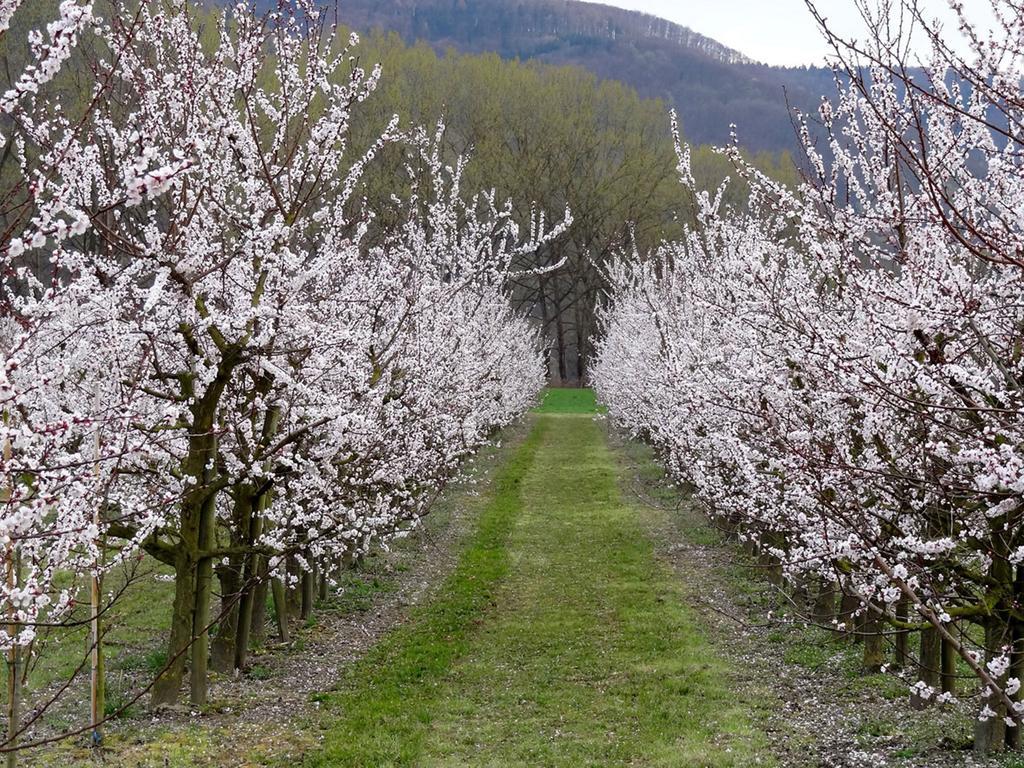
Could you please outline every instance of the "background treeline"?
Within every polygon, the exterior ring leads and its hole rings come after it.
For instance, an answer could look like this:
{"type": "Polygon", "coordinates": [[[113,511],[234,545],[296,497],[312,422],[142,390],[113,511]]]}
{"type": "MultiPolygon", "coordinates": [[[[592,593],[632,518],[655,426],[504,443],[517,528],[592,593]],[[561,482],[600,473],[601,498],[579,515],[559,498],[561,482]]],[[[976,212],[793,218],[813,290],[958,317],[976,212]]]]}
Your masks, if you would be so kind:
{"type": "MultiPolygon", "coordinates": [[[[636,246],[641,253],[678,233],[682,211],[668,106],[660,100],[641,98],[633,88],[612,80],[603,80],[579,67],[556,67],[536,62],[507,61],[494,54],[466,55],[451,50],[441,55],[425,44],[407,45],[397,33],[373,33],[359,46],[365,61],[380,62],[384,73],[381,85],[353,127],[355,142],[367,145],[396,113],[404,124],[445,124],[445,143],[453,159],[464,152],[473,156],[466,170],[466,188],[493,188],[500,200],[514,199],[520,222],[530,221],[531,206],[554,215],[569,206],[575,222],[569,232],[539,253],[539,262],[524,263],[515,298],[518,306],[535,317],[552,343],[549,376],[562,382],[585,379],[595,305],[600,301],[603,265],[616,253],[636,246]],[[562,267],[536,275],[528,271],[561,263],[562,267]]],[[[733,171],[727,159],[705,146],[694,148],[693,170],[701,186],[714,186],[733,171]]],[[[397,155],[371,169],[366,181],[366,195],[378,200],[393,193],[403,159],[397,155]]],[[[794,182],[797,174],[790,155],[762,152],[750,160],[779,181],[794,182]]],[[[732,201],[739,205],[746,193],[739,183],[729,188],[732,201]]]]}

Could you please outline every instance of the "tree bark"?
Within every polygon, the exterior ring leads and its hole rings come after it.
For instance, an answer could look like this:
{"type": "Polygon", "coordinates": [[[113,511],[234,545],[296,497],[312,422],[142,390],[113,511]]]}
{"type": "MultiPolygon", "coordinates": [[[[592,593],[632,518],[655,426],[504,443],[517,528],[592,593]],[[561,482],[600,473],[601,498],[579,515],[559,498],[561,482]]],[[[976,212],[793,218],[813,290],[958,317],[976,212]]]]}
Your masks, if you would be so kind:
{"type": "MultiPolygon", "coordinates": [[[[1024,682],[1024,624],[1019,619],[1011,617],[1010,622],[1011,642],[1011,665],[1008,675],[1024,682]]],[[[1014,726],[1007,726],[1005,734],[1005,741],[1008,749],[1016,751],[1021,749],[1022,735],[1020,718],[1016,716],[1014,726]]],[[[1024,568],[1017,567],[1014,583],[1014,602],[1019,605],[1024,601],[1024,568]]],[[[1021,701],[1023,693],[1019,690],[1010,696],[1015,704],[1021,701]]]]}
{"type": "Polygon", "coordinates": [[[200,530],[207,498],[214,492],[209,485],[216,452],[216,438],[213,427],[219,401],[237,363],[232,352],[222,358],[216,377],[200,400],[193,407],[188,451],[183,462],[184,474],[192,479],[192,485],[180,503],[177,542],[170,549],[175,572],[175,588],[168,644],[168,661],[152,687],[152,703],[154,707],[177,703],[181,690],[188,651],[193,638],[196,605],[197,567],[200,551],[200,530]]]}
{"type": "Polygon", "coordinates": [[[302,616],[302,576],[295,558],[289,555],[286,559],[286,572],[288,576],[288,583],[285,590],[286,617],[290,620],[299,620],[302,616]]]}
{"type": "MultiPolygon", "coordinates": [[[[249,552],[244,559],[242,576],[243,590],[239,603],[234,650],[234,665],[236,669],[244,669],[247,664],[250,642],[265,639],[265,634],[262,630],[265,621],[266,579],[263,569],[263,558],[255,552],[249,552]]],[[[263,514],[266,504],[265,494],[257,501],[255,513],[251,515],[248,535],[248,539],[251,544],[259,540],[263,527],[263,514]]]]}
{"type": "Polygon", "coordinates": [[[861,638],[859,633],[862,621],[862,617],[857,614],[861,606],[860,601],[856,596],[848,593],[844,590],[841,597],[840,606],[840,621],[844,624],[846,635],[854,642],[860,642],[861,638]]]}
{"type": "Polygon", "coordinates": [[[862,661],[862,675],[875,674],[881,671],[885,661],[885,655],[884,638],[882,634],[882,621],[877,611],[869,607],[866,614],[866,619],[863,626],[864,642],[862,661]]]}
{"type": "Polygon", "coordinates": [[[836,591],[833,583],[826,580],[820,580],[816,594],[815,593],[812,609],[812,616],[815,622],[821,625],[827,626],[832,622],[835,614],[836,598],[836,591]]]}
{"type": "Polygon", "coordinates": [[[280,578],[271,578],[271,582],[278,633],[281,640],[286,643],[290,641],[288,610],[287,606],[286,591],[283,583],[280,578]]]}
{"type": "Polygon", "coordinates": [[[576,368],[577,380],[581,387],[586,380],[587,372],[588,339],[583,314],[583,302],[577,298],[576,307],[576,328],[575,328],[577,353],[576,368]]]}
{"type": "MultiPolygon", "coordinates": [[[[1013,628],[1013,649],[1011,653],[1011,666],[1007,676],[1024,681],[1024,653],[1022,653],[1022,642],[1024,642],[1024,629],[1019,622],[1015,620],[1013,628]]],[[[1021,727],[1019,718],[1015,718],[1015,725],[1011,726],[1007,725],[1005,732],[1005,741],[1007,749],[1017,751],[1021,749],[1021,727]]],[[[1009,697],[1016,703],[1021,701],[1021,691],[1019,690],[1009,697]]]]}
{"type": "Polygon", "coordinates": [[[175,592],[172,608],[171,625],[168,647],[167,663],[155,682],[152,691],[152,703],[154,707],[173,704],[177,702],[183,680],[187,651],[192,639],[192,624],[195,605],[195,569],[191,555],[185,547],[178,547],[175,556],[175,592]]]}
{"type": "Polygon", "coordinates": [[[217,632],[210,645],[210,666],[215,672],[224,673],[230,672],[235,667],[237,637],[240,617],[241,563],[235,558],[231,558],[228,564],[215,569],[220,586],[221,598],[220,619],[217,632]]]}
{"type": "Polygon", "coordinates": [[[318,599],[322,602],[327,601],[329,594],[329,589],[328,578],[323,570],[318,570],[318,599]]]}
{"type": "MultiPolygon", "coordinates": [[[[547,304],[545,280],[545,276],[541,273],[538,277],[538,297],[541,314],[542,332],[545,336],[549,330],[550,321],[547,304]]],[[[549,349],[544,358],[545,372],[545,380],[550,381],[551,377],[551,352],[549,349]]]]}
{"type": "MultiPolygon", "coordinates": [[[[920,632],[920,645],[918,663],[918,678],[933,689],[938,691],[941,668],[941,638],[937,630],[933,628],[928,628],[920,632]]],[[[911,694],[911,706],[918,710],[930,707],[934,702],[934,697],[924,698],[916,694],[911,694]]]]}
{"type": "MultiPolygon", "coordinates": [[[[954,644],[944,638],[941,640],[941,664],[940,683],[942,691],[948,693],[955,695],[956,691],[956,665],[958,654],[954,644]]],[[[953,631],[953,626],[949,626],[950,631],[953,631]]]]}
{"type": "Polygon", "coordinates": [[[254,592],[253,599],[252,618],[250,632],[251,638],[248,647],[260,647],[265,644],[267,635],[267,605],[270,589],[270,579],[267,571],[265,559],[262,561],[258,570],[259,576],[259,582],[254,592]]]}
{"type": "MultiPolygon", "coordinates": [[[[216,567],[216,573],[220,585],[221,603],[218,630],[210,645],[210,666],[215,671],[225,674],[235,667],[243,585],[243,573],[246,557],[239,555],[230,555],[227,563],[216,567]]],[[[231,544],[239,547],[250,544],[249,533],[252,523],[253,511],[252,488],[244,485],[235,490],[232,519],[231,544]]]]}
{"type": "MultiPolygon", "coordinates": [[[[192,705],[200,708],[205,707],[208,701],[209,628],[211,621],[210,609],[213,577],[213,558],[205,554],[214,548],[216,541],[216,493],[209,492],[202,506],[199,524],[198,549],[200,555],[197,560],[196,570],[193,630],[194,637],[191,652],[192,657],[190,673],[190,700],[192,705]]],[[[216,472],[210,465],[207,476],[207,483],[212,483],[216,472]]]]}
{"type": "Polygon", "coordinates": [[[558,361],[559,383],[563,385],[567,383],[568,379],[568,373],[566,357],[566,344],[564,324],[560,307],[556,306],[555,311],[556,342],[558,354],[558,361]]]}
{"type": "MultiPolygon", "coordinates": [[[[21,629],[13,606],[10,611],[10,621],[6,627],[11,646],[7,652],[7,713],[8,733],[6,746],[9,748],[17,745],[17,736],[20,726],[22,698],[22,650],[14,641],[21,629]]],[[[7,585],[10,590],[20,585],[20,553],[13,545],[8,548],[6,569],[7,585]]],[[[13,750],[6,752],[6,768],[16,768],[19,751],[13,750]]],[[[10,459],[9,442],[5,447],[5,458],[10,459]]]]}
{"type": "MultiPolygon", "coordinates": [[[[986,687],[989,695],[982,695],[982,712],[986,708],[994,713],[985,720],[976,719],[974,725],[974,751],[976,755],[983,756],[1003,751],[1006,744],[1006,725],[1004,719],[1006,715],[1006,708],[1000,696],[986,687]]],[[[986,663],[1000,653],[1000,648],[1004,640],[1001,623],[991,619],[986,626],[985,643],[987,650],[986,663]]],[[[996,682],[1002,684],[1005,680],[1005,675],[996,682]]]]}
{"type": "Polygon", "coordinates": [[[301,578],[301,593],[300,616],[301,620],[307,620],[312,616],[314,607],[315,597],[315,590],[316,576],[314,571],[310,570],[309,555],[310,554],[306,553],[307,567],[302,573],[301,578]]]}
{"type": "MultiPolygon", "coordinates": [[[[240,670],[247,666],[250,643],[262,644],[265,640],[265,615],[268,584],[265,558],[258,553],[250,550],[243,559],[241,580],[243,592],[239,599],[238,616],[235,629],[234,666],[240,670]]],[[[246,525],[240,530],[250,548],[254,547],[263,535],[264,525],[264,515],[272,498],[272,488],[259,489],[254,498],[250,495],[247,513],[244,517],[246,525]]],[[[277,434],[283,413],[282,405],[274,403],[266,412],[261,435],[261,444],[266,447],[277,434]]],[[[265,395],[269,391],[270,383],[268,378],[260,391],[265,395]]]]}
{"type": "MultiPolygon", "coordinates": [[[[894,663],[897,669],[907,669],[912,663],[908,646],[909,631],[904,629],[900,629],[895,636],[894,649],[894,663]]],[[[906,598],[901,598],[896,605],[896,618],[902,621],[907,621],[909,617],[909,605],[906,598]]]]}
{"type": "MultiPolygon", "coordinates": [[[[1010,562],[1008,532],[1014,530],[1020,521],[1004,515],[990,522],[992,558],[988,574],[1001,596],[985,625],[986,664],[994,658],[1002,655],[1007,645],[1013,651],[1014,631],[1012,615],[1019,581],[1014,575],[1014,569],[1010,562]]],[[[1004,718],[1008,715],[1006,704],[1002,697],[986,685],[982,698],[982,712],[990,711],[995,713],[985,720],[976,720],[974,730],[974,751],[979,756],[1003,751],[1014,735],[1008,733],[1004,718]]],[[[1009,670],[995,681],[1000,687],[1004,687],[1009,674],[1009,670]]],[[[1011,652],[1010,661],[1012,667],[1013,657],[1011,652]]]]}

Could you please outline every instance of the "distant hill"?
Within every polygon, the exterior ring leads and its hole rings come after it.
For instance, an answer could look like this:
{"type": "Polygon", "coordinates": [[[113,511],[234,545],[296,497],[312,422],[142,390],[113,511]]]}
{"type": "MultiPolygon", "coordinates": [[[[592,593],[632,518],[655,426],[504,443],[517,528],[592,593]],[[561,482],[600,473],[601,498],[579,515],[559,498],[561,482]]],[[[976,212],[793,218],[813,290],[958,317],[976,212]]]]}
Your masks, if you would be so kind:
{"type": "Polygon", "coordinates": [[[620,80],[636,88],[643,96],[663,99],[678,109],[689,141],[719,144],[728,142],[731,122],[737,124],[741,143],[753,150],[777,151],[794,147],[795,137],[786,103],[805,109],[815,109],[822,94],[832,91],[832,72],[823,68],[779,68],[756,63],[746,56],[688,28],[650,15],[574,0],[340,0],[341,21],[358,30],[377,28],[396,32],[409,42],[422,40],[439,49],[453,48],[466,53],[495,52],[505,58],[534,59],[553,64],[581,66],[604,78],[620,80]]]}

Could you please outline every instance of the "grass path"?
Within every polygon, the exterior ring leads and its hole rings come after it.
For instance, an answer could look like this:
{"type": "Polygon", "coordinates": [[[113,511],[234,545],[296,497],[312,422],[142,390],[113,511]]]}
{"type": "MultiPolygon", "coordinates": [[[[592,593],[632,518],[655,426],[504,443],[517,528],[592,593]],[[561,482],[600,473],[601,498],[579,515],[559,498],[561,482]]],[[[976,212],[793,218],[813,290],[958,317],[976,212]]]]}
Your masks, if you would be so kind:
{"type": "Polygon", "coordinates": [[[313,766],[363,766],[745,766],[755,764],[761,743],[748,724],[748,708],[729,687],[729,672],[703,636],[694,612],[686,607],[677,579],[656,559],[637,509],[625,502],[619,490],[618,467],[602,430],[578,395],[553,395],[536,416],[531,435],[496,479],[491,499],[457,567],[436,598],[373,650],[326,702],[332,714],[322,751],[310,761],[313,766]]]}

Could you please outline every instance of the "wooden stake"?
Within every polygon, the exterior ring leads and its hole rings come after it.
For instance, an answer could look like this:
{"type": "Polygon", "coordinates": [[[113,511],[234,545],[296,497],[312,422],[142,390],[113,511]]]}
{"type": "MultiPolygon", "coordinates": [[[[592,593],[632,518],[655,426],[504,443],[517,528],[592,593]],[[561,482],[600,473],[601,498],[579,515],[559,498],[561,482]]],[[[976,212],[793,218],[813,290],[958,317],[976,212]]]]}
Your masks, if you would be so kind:
{"type": "MultiPolygon", "coordinates": [[[[16,613],[12,604],[9,610],[9,622],[7,626],[7,633],[11,646],[7,653],[8,680],[7,691],[7,708],[8,730],[6,761],[7,768],[17,768],[17,752],[13,750],[17,743],[17,736],[20,718],[21,686],[19,663],[19,650],[15,642],[18,634],[18,626],[16,613]]],[[[9,592],[17,587],[19,566],[17,549],[12,541],[6,552],[6,581],[9,592]]],[[[4,490],[5,502],[10,502],[14,495],[12,478],[7,477],[7,486],[4,490]]],[[[6,463],[10,462],[12,455],[12,447],[10,441],[6,440],[3,446],[3,457],[6,463]]]]}
{"type": "MultiPolygon", "coordinates": [[[[97,560],[91,582],[91,618],[90,622],[92,646],[91,659],[91,742],[94,747],[102,746],[103,737],[102,722],[105,716],[105,680],[102,644],[101,619],[103,550],[103,542],[101,538],[98,549],[97,560]]],[[[94,474],[98,481],[100,475],[101,440],[98,426],[94,433],[94,474]]],[[[94,524],[99,531],[101,523],[100,505],[98,501],[94,506],[94,524]]]]}

